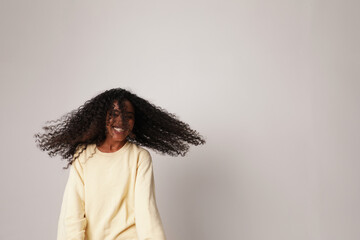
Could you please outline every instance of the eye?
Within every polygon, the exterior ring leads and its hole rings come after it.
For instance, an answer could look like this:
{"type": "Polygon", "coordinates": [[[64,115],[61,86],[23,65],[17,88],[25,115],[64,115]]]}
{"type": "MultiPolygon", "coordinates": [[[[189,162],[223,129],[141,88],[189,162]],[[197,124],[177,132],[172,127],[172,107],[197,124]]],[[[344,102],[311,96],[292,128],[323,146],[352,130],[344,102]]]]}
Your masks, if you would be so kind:
{"type": "Polygon", "coordinates": [[[116,118],[117,117],[120,115],[117,113],[113,113],[112,116],[116,118]]]}
{"type": "Polygon", "coordinates": [[[133,116],[131,115],[126,115],[126,119],[133,119],[133,116]]]}

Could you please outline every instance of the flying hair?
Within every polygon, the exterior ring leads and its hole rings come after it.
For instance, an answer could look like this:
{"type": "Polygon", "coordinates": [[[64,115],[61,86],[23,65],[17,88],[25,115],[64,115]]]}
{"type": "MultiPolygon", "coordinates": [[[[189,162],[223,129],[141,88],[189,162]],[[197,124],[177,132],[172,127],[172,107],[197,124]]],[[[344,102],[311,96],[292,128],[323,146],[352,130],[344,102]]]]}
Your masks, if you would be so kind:
{"type": "Polygon", "coordinates": [[[120,88],[115,88],[105,91],[87,101],[77,109],[65,114],[57,120],[46,121],[42,128],[44,132],[33,134],[38,148],[46,152],[51,157],[58,155],[67,160],[68,164],[64,169],[67,169],[72,163],[86,148],[90,144],[95,144],[99,146],[106,140],[106,133],[107,113],[114,114],[114,103],[117,101],[125,129],[129,127],[126,120],[126,109],[124,101],[129,100],[134,107],[135,115],[135,123],[131,135],[127,136],[127,141],[149,148],[160,154],[166,154],[172,156],[185,156],[189,149],[189,144],[195,145],[206,144],[205,139],[195,130],[191,129],[189,125],[179,120],[175,114],[170,113],[164,109],[151,103],[128,90],[120,88]],[[82,148],[80,152],[74,156],[80,146],[82,148]]]}

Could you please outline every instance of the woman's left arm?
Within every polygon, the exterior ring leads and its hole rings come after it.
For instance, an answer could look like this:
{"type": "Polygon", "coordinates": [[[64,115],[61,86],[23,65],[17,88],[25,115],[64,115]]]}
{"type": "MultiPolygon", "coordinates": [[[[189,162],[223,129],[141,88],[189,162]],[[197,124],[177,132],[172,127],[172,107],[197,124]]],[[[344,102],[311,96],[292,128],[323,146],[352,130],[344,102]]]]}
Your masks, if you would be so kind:
{"type": "Polygon", "coordinates": [[[135,187],[135,222],[139,240],[166,240],[166,239],[161,219],[158,210],[156,202],[155,193],[155,187],[153,171],[152,159],[150,154],[147,150],[142,152],[141,152],[139,161],[138,162],[138,166],[135,187]]]}

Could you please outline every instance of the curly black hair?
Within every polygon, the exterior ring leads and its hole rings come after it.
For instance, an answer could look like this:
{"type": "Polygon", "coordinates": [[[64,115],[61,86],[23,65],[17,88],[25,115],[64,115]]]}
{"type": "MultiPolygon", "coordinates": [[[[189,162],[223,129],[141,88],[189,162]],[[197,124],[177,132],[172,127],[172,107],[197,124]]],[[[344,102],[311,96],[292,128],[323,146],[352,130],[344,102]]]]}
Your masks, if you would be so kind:
{"type": "MultiPolygon", "coordinates": [[[[121,113],[122,120],[126,119],[124,101],[127,100],[133,105],[135,112],[135,123],[131,135],[127,136],[127,140],[138,145],[150,148],[161,154],[167,154],[171,156],[185,156],[189,149],[189,144],[195,145],[206,144],[204,138],[196,131],[190,128],[189,125],[179,120],[176,115],[168,112],[164,109],[151,103],[128,90],[120,88],[116,88],[107,90],[87,101],[78,108],[64,115],[58,119],[44,122],[46,125],[41,128],[46,132],[33,134],[38,147],[43,151],[47,151],[50,157],[60,155],[63,159],[67,159],[68,165],[63,169],[67,169],[78,156],[85,150],[87,145],[95,143],[98,147],[106,140],[106,133],[107,113],[114,114],[114,103],[117,102],[121,113]],[[77,156],[73,156],[80,146],[84,146],[77,156]]],[[[126,121],[121,121],[125,123],[124,129],[129,127],[126,121]]]]}

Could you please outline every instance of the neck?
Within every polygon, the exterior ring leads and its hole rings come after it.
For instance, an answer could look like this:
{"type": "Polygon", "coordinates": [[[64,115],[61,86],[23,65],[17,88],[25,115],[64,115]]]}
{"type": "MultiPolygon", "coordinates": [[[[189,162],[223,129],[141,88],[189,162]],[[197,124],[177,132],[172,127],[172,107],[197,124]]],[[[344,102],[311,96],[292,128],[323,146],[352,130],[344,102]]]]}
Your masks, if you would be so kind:
{"type": "Polygon", "coordinates": [[[107,139],[107,140],[104,141],[100,146],[101,150],[110,152],[115,151],[116,151],[125,145],[127,141],[126,140],[121,142],[113,141],[107,139]]]}

